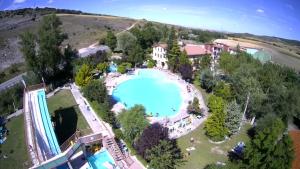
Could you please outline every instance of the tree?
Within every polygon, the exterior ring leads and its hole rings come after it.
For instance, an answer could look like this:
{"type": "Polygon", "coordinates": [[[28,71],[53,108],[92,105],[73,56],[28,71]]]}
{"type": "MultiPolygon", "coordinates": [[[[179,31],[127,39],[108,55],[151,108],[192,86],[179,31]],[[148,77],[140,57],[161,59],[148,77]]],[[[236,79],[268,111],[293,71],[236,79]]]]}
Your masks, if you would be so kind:
{"type": "Polygon", "coordinates": [[[101,80],[92,80],[84,86],[82,90],[84,97],[91,101],[97,101],[99,103],[103,103],[108,101],[108,97],[106,87],[103,81],[101,80]]]}
{"type": "Polygon", "coordinates": [[[102,62],[104,63],[99,63],[96,67],[97,70],[101,73],[106,73],[108,70],[109,66],[107,62],[102,62]]]}
{"type": "Polygon", "coordinates": [[[226,114],[224,110],[224,106],[225,104],[222,98],[212,95],[209,98],[208,104],[211,114],[206,121],[204,125],[204,129],[206,130],[206,135],[210,137],[213,141],[219,141],[223,140],[226,135],[228,134],[228,130],[225,125],[226,114]]]}
{"type": "Polygon", "coordinates": [[[235,56],[230,55],[230,53],[226,52],[222,52],[220,56],[220,59],[219,64],[223,71],[224,69],[225,73],[232,74],[240,65],[240,64],[235,56]]]}
{"type": "Polygon", "coordinates": [[[135,36],[129,32],[122,32],[117,35],[117,49],[122,50],[126,55],[129,51],[129,50],[133,48],[136,44],[137,40],[135,36]]]}
{"type": "Polygon", "coordinates": [[[230,102],[229,102],[227,106],[226,107],[227,116],[225,121],[225,125],[228,129],[231,135],[237,133],[241,124],[243,113],[240,106],[237,104],[235,100],[230,102]]]}
{"type": "Polygon", "coordinates": [[[92,79],[91,71],[92,71],[91,67],[89,65],[85,64],[84,63],[76,74],[75,79],[75,83],[78,85],[82,87],[88,84],[92,79]]]}
{"type": "Polygon", "coordinates": [[[130,64],[132,63],[128,63],[124,62],[122,63],[118,66],[117,71],[122,74],[126,73],[128,69],[130,69],[132,65],[130,64]]]}
{"type": "Polygon", "coordinates": [[[273,115],[268,115],[262,120],[258,122],[258,128],[256,129],[256,133],[253,140],[248,144],[246,146],[244,154],[243,161],[242,159],[243,167],[241,168],[250,169],[254,168],[267,169],[280,169],[291,168],[291,164],[293,159],[293,151],[292,142],[288,134],[284,133],[285,128],[283,122],[277,117],[273,115]],[[267,123],[268,124],[262,124],[267,123]]]}
{"type": "Polygon", "coordinates": [[[68,46],[64,49],[64,62],[65,60],[64,67],[64,72],[66,77],[73,77],[73,70],[74,68],[72,62],[74,59],[78,58],[78,53],[76,49],[72,49],[70,45],[66,45],[68,46]]]}
{"type": "Polygon", "coordinates": [[[151,58],[148,60],[147,66],[148,68],[152,68],[155,67],[156,63],[156,61],[151,58]]]}
{"type": "Polygon", "coordinates": [[[232,93],[230,84],[228,84],[223,81],[219,81],[213,89],[214,95],[221,97],[225,100],[227,101],[231,101],[233,99],[233,95],[232,93]]]}
{"type": "Polygon", "coordinates": [[[211,92],[214,86],[215,86],[215,82],[212,72],[208,69],[206,69],[201,72],[200,81],[201,87],[207,91],[207,92],[211,92]]]}
{"type": "Polygon", "coordinates": [[[183,162],[181,159],[182,159],[182,155],[180,151],[175,144],[170,141],[165,140],[161,140],[159,144],[146,152],[147,161],[149,161],[149,168],[152,169],[175,169],[176,167],[177,166],[183,162]]]}
{"type": "Polygon", "coordinates": [[[55,77],[59,70],[60,65],[63,63],[63,58],[60,47],[61,43],[66,39],[65,35],[61,33],[60,26],[63,24],[55,14],[50,14],[52,15],[48,15],[44,16],[40,26],[38,30],[38,40],[37,38],[39,48],[38,53],[38,58],[40,75],[46,79],[48,81],[51,77],[55,77]]]}
{"type": "Polygon", "coordinates": [[[179,57],[181,56],[181,52],[179,47],[177,43],[174,42],[172,49],[169,51],[167,56],[168,58],[168,66],[171,71],[174,72],[178,71],[179,61],[179,57]]]}
{"type": "Polygon", "coordinates": [[[168,128],[163,127],[162,125],[158,123],[154,123],[146,128],[143,132],[142,134],[135,143],[135,146],[134,146],[137,151],[137,153],[143,157],[145,160],[146,158],[146,151],[150,149],[159,144],[161,140],[169,140],[168,137],[168,128]]]}
{"type": "Polygon", "coordinates": [[[199,105],[199,101],[197,97],[194,97],[192,103],[189,104],[188,109],[189,113],[195,114],[198,115],[202,115],[202,112],[199,105]]]}
{"type": "Polygon", "coordinates": [[[60,73],[65,70],[63,66],[70,66],[70,64],[64,64],[68,62],[68,58],[64,56],[60,47],[63,41],[67,37],[60,31],[61,22],[55,14],[50,14],[52,15],[47,15],[43,17],[41,24],[39,26],[37,36],[35,36],[31,33],[27,32],[21,35],[21,50],[25,57],[26,62],[29,69],[30,70],[37,74],[39,78],[44,78],[46,82],[54,81],[58,79],[60,73]]]}
{"type": "Polygon", "coordinates": [[[33,71],[33,72],[38,74],[39,72],[39,64],[37,59],[36,50],[36,42],[35,44],[36,37],[35,35],[29,32],[24,32],[24,33],[20,35],[21,40],[20,45],[21,43],[21,51],[23,54],[25,58],[25,59],[28,69],[33,71]]]}
{"type": "Polygon", "coordinates": [[[205,69],[209,69],[211,65],[211,61],[212,59],[210,55],[203,55],[205,56],[201,57],[200,66],[202,70],[205,69]]]}
{"type": "Polygon", "coordinates": [[[171,49],[172,51],[173,46],[176,42],[176,31],[174,27],[172,27],[169,31],[167,41],[168,49],[168,53],[171,49]]]}
{"type": "Polygon", "coordinates": [[[121,113],[118,117],[118,119],[120,123],[123,130],[123,133],[126,140],[133,144],[135,140],[139,138],[139,137],[147,126],[149,126],[149,122],[148,121],[145,117],[145,108],[141,105],[135,105],[135,106],[126,111],[121,113]]]}
{"type": "Polygon", "coordinates": [[[105,43],[108,47],[109,46],[112,51],[116,48],[117,40],[116,36],[114,34],[110,29],[108,32],[107,30],[107,34],[105,39],[105,43]]]}
{"type": "Polygon", "coordinates": [[[193,69],[191,63],[188,58],[186,52],[182,52],[179,58],[179,63],[178,70],[180,73],[183,79],[192,79],[193,75],[193,69]]]}
{"type": "Polygon", "coordinates": [[[128,56],[128,60],[133,66],[134,64],[134,66],[143,64],[144,58],[144,52],[140,45],[135,45],[131,50],[129,50],[128,56]]]}

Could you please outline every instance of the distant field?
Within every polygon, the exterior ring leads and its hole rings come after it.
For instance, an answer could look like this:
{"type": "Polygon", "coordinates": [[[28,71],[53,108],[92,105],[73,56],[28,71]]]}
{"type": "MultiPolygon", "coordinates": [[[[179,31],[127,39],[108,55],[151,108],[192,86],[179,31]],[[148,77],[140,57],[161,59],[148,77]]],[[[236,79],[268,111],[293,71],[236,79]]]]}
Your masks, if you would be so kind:
{"type": "MultiPolygon", "coordinates": [[[[122,17],[104,16],[83,15],[65,14],[57,14],[63,23],[62,27],[62,31],[68,35],[68,39],[63,42],[63,45],[70,44],[77,49],[87,47],[92,44],[96,42],[101,38],[104,37],[107,30],[110,29],[116,32],[122,31],[136,22],[136,20],[122,17]]],[[[41,21],[42,17],[37,17],[36,21],[32,21],[30,17],[26,16],[15,16],[12,18],[4,18],[0,19],[0,71],[4,69],[14,63],[21,63],[25,61],[19,49],[20,48],[19,41],[19,36],[22,32],[29,31],[36,33],[38,28],[38,26],[41,21]]]]}
{"type": "Polygon", "coordinates": [[[298,46],[287,45],[279,42],[274,42],[274,45],[269,44],[269,43],[256,40],[247,39],[239,38],[231,38],[227,39],[218,39],[215,41],[220,42],[230,45],[228,46],[236,47],[238,43],[241,47],[257,48],[262,49],[266,52],[272,56],[272,61],[279,64],[294,68],[295,70],[300,71],[300,54],[298,54],[300,50],[298,46]]]}

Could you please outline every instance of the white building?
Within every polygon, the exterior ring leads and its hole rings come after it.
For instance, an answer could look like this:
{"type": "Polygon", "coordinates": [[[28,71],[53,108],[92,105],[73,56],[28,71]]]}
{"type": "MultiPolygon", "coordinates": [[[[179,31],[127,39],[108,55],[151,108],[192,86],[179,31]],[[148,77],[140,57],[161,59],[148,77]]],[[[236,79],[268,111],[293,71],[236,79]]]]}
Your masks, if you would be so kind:
{"type": "Polygon", "coordinates": [[[168,69],[167,60],[168,62],[167,55],[167,44],[163,43],[158,43],[153,46],[152,59],[156,61],[156,66],[163,69],[168,69]]]}

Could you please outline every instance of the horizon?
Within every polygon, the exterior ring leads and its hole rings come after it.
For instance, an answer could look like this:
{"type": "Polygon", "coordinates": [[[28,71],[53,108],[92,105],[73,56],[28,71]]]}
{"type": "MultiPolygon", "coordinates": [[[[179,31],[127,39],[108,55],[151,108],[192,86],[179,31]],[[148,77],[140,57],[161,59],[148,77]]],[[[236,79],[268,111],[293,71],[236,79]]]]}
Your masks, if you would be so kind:
{"type": "Polygon", "coordinates": [[[261,0],[255,0],[251,2],[246,2],[241,3],[237,1],[232,2],[228,0],[215,1],[203,0],[200,2],[193,0],[187,2],[183,2],[167,0],[162,3],[158,1],[154,0],[150,3],[147,1],[140,2],[136,0],[92,0],[87,3],[79,0],[75,0],[70,3],[65,0],[45,0],[37,2],[33,0],[10,0],[8,1],[0,0],[0,10],[11,10],[25,8],[33,8],[37,7],[42,8],[46,7],[63,9],[78,10],[89,13],[111,15],[122,17],[127,17],[135,19],[145,19],[151,21],[187,27],[191,28],[208,30],[231,33],[247,33],[262,36],[268,36],[300,41],[300,35],[297,31],[300,26],[300,12],[296,10],[296,6],[300,6],[300,2],[289,0],[280,1],[276,0],[271,3],[264,2],[261,0]]]}

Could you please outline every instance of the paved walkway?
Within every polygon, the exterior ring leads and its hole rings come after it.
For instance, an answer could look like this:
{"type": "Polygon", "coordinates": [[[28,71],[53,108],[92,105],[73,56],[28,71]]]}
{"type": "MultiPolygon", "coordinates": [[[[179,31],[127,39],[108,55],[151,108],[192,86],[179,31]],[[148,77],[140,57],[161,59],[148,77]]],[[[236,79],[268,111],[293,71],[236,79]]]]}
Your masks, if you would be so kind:
{"type": "Polygon", "coordinates": [[[7,119],[7,120],[12,118],[15,117],[16,117],[22,114],[23,113],[23,109],[20,109],[18,110],[14,113],[11,114],[6,117],[7,119]]]}
{"type": "Polygon", "coordinates": [[[108,124],[106,124],[102,121],[101,121],[97,115],[91,107],[88,102],[82,95],[79,90],[79,89],[76,85],[72,84],[71,87],[71,91],[75,99],[75,100],[79,107],[83,115],[88,123],[90,127],[93,131],[95,133],[101,133],[105,136],[112,136],[114,135],[112,131],[113,130],[109,130],[107,127],[108,124]]]}
{"type": "MultiPolygon", "coordinates": [[[[83,115],[87,121],[89,125],[95,134],[96,133],[100,132],[104,135],[106,135],[113,138],[114,136],[114,134],[110,125],[101,120],[96,114],[87,101],[82,95],[80,92],[79,88],[74,84],[72,84],[71,87],[71,91],[75,99],[78,104],[81,111],[83,115]],[[90,108],[88,109],[87,110],[87,105],[90,108]]],[[[143,169],[145,168],[141,163],[135,156],[131,156],[131,157],[134,161],[134,163],[128,168],[131,169],[143,169]]]]}
{"type": "Polygon", "coordinates": [[[14,77],[15,78],[12,78],[0,84],[0,91],[4,90],[13,86],[19,83],[23,80],[23,77],[21,76],[26,75],[26,73],[23,73],[19,75],[14,77]]]}

